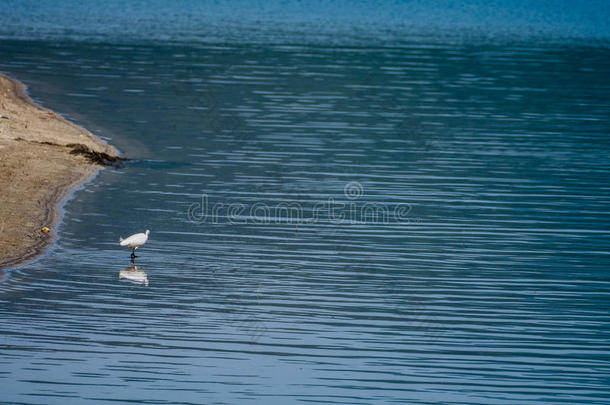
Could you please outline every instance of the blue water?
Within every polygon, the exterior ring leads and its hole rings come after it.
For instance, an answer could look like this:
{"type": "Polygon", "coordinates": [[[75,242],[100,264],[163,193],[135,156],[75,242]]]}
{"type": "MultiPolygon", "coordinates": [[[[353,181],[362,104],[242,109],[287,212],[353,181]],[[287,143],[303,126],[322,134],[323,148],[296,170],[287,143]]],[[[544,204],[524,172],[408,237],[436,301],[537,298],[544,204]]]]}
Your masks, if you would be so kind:
{"type": "Polygon", "coordinates": [[[102,4],[89,0],[5,0],[0,18],[0,38],[64,40],[69,39],[116,42],[142,41],[162,42],[169,41],[275,43],[315,42],[323,45],[359,42],[392,45],[405,40],[452,42],[469,42],[478,37],[493,41],[535,38],[541,42],[601,41],[605,43],[610,39],[610,3],[605,0],[533,0],[378,0],[373,2],[364,0],[228,0],[222,1],[188,0],[165,1],[161,0],[107,0],[102,4]]]}
{"type": "Polygon", "coordinates": [[[605,403],[610,395],[610,276],[609,237],[610,67],[606,2],[503,3],[381,2],[377,7],[339,2],[262,2],[239,8],[236,3],[162,2],[117,2],[114,7],[84,2],[24,2],[11,2],[0,19],[0,70],[26,82],[34,99],[107,139],[134,160],[117,169],[105,169],[67,202],[56,245],[36,261],[2,272],[0,290],[0,402],[29,404],[136,403],[339,403],[343,404],[412,403],[446,404],[605,403]],[[117,238],[150,228],[151,238],[133,265],[117,238]]]}

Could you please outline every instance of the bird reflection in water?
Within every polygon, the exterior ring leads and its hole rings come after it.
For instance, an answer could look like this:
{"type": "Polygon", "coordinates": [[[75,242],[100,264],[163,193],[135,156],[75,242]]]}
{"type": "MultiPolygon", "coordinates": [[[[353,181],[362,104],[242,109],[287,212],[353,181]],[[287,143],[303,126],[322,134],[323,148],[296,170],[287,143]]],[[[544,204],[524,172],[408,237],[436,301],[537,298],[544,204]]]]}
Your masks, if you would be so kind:
{"type": "Polygon", "coordinates": [[[148,280],[147,273],[140,267],[132,263],[132,265],[126,269],[120,270],[119,279],[126,279],[130,281],[135,284],[141,285],[148,286],[148,280]]]}

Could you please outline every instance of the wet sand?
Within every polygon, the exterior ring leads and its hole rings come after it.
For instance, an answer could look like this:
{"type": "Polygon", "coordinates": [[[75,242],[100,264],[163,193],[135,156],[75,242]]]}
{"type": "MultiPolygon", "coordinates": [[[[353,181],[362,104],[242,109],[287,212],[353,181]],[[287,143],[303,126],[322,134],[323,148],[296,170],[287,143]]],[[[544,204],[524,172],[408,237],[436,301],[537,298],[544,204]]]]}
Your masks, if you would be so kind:
{"type": "Polygon", "coordinates": [[[38,106],[27,96],[24,85],[19,81],[0,75],[0,268],[17,265],[32,259],[44,251],[53,241],[55,227],[59,220],[60,206],[73,188],[92,177],[102,166],[92,162],[92,157],[75,152],[89,149],[92,156],[118,156],[117,150],[92,134],[49,110],[38,106]],[[48,233],[42,230],[49,227],[48,233]]]}

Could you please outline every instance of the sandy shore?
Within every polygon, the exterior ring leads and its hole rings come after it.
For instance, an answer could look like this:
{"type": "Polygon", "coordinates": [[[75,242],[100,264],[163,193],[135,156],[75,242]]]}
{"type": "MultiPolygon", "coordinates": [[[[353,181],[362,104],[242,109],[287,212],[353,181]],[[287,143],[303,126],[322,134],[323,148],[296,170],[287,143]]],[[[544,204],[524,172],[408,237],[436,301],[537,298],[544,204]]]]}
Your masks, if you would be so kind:
{"type": "Polygon", "coordinates": [[[25,85],[0,74],[0,268],[22,263],[35,257],[52,243],[55,226],[59,219],[59,207],[72,188],[87,180],[103,166],[92,162],[104,163],[104,159],[119,155],[117,150],[84,129],[37,105],[26,95],[25,85]],[[44,227],[50,228],[50,233],[43,232],[44,227]]]}

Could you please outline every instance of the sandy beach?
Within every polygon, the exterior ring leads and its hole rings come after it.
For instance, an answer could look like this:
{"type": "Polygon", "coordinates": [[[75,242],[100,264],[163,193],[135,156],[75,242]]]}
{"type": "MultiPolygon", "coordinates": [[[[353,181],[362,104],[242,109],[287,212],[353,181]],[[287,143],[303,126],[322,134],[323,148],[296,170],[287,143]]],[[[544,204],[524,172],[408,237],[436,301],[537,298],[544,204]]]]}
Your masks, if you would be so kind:
{"type": "Polygon", "coordinates": [[[0,75],[0,268],[22,263],[35,257],[51,244],[54,238],[54,232],[59,216],[61,203],[73,188],[93,176],[106,160],[118,155],[118,151],[86,130],[68,121],[55,113],[36,104],[27,96],[25,86],[19,81],[0,75]]]}

